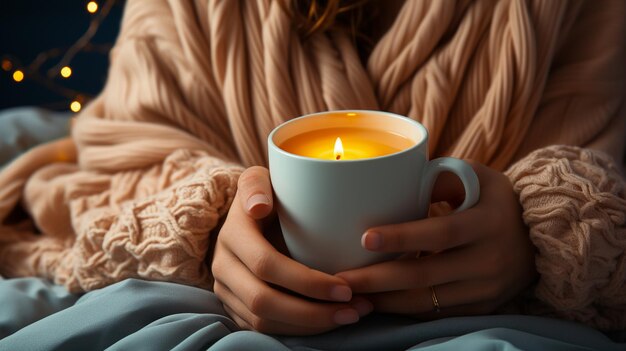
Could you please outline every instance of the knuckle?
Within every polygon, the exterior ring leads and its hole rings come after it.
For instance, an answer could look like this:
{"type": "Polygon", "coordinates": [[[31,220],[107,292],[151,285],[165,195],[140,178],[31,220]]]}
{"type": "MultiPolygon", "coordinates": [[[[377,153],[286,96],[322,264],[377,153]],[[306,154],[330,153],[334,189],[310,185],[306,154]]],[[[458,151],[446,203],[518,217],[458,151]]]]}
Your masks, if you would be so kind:
{"type": "Polygon", "coordinates": [[[240,190],[245,191],[249,189],[254,187],[258,182],[259,177],[258,177],[257,173],[247,170],[239,176],[239,180],[237,182],[237,186],[238,186],[240,190]]]}
{"type": "Polygon", "coordinates": [[[359,274],[357,275],[352,275],[350,278],[350,285],[351,289],[359,291],[370,291],[372,286],[372,282],[370,276],[367,274],[359,274]]]}
{"type": "Polygon", "coordinates": [[[239,179],[238,182],[238,187],[239,191],[244,192],[248,191],[255,186],[256,182],[254,176],[246,174],[242,174],[239,179]]]}
{"type": "Polygon", "coordinates": [[[251,328],[257,331],[262,332],[268,332],[269,327],[268,323],[269,324],[267,320],[258,316],[252,316],[248,322],[251,328]]]}
{"type": "Polygon", "coordinates": [[[267,305],[268,301],[267,295],[262,292],[255,292],[250,295],[248,303],[248,308],[253,315],[259,316],[263,314],[267,305]]]}
{"type": "Polygon", "coordinates": [[[217,262],[221,261],[217,258],[214,258],[212,263],[211,266],[211,272],[213,277],[217,277],[221,276],[221,272],[222,272],[221,268],[220,263],[217,262]]]}
{"type": "Polygon", "coordinates": [[[260,166],[252,166],[248,168],[249,172],[252,172],[260,176],[267,176],[269,175],[269,171],[267,168],[260,166]]]}
{"type": "Polygon", "coordinates": [[[222,260],[220,256],[221,255],[214,255],[214,259],[212,260],[211,267],[211,272],[213,276],[213,277],[218,278],[222,276],[223,268],[222,260]]]}
{"type": "Polygon", "coordinates": [[[244,191],[248,191],[246,190],[252,189],[258,185],[263,173],[258,169],[262,169],[262,167],[257,166],[246,169],[240,176],[238,180],[238,188],[244,191]]]}
{"type": "Polygon", "coordinates": [[[252,326],[246,321],[242,319],[238,318],[234,318],[236,323],[241,329],[246,330],[253,330],[252,326]]]}
{"type": "Polygon", "coordinates": [[[251,265],[250,269],[255,276],[262,280],[267,280],[272,271],[272,258],[271,253],[263,252],[258,254],[256,258],[251,265]]]}
{"type": "Polygon", "coordinates": [[[214,281],[213,286],[213,292],[217,295],[220,300],[220,301],[224,301],[224,297],[223,290],[221,284],[218,283],[218,281],[214,281]]]}

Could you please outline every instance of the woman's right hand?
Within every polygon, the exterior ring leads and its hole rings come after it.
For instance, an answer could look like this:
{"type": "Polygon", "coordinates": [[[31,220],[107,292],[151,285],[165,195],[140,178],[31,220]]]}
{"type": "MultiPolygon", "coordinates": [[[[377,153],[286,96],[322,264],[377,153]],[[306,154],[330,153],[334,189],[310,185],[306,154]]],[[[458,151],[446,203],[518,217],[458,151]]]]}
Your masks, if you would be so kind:
{"type": "Polygon", "coordinates": [[[268,169],[261,167],[253,167],[246,170],[241,176],[238,183],[238,190],[230,210],[218,236],[212,263],[212,272],[215,280],[214,291],[222,302],[227,313],[243,328],[256,330],[264,333],[290,335],[300,335],[321,333],[343,325],[355,323],[363,316],[371,312],[373,308],[371,303],[363,298],[353,297],[351,289],[343,279],[311,269],[279,252],[266,238],[262,232],[262,220],[266,220],[273,215],[273,198],[268,169]]]}

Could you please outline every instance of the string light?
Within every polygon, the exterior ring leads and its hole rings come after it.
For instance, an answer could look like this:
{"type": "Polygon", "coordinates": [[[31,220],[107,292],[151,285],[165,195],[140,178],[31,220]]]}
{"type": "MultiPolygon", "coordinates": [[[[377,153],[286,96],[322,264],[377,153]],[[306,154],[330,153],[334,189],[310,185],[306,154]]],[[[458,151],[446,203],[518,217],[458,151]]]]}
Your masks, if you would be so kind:
{"type": "Polygon", "coordinates": [[[20,82],[24,79],[24,75],[23,71],[19,70],[16,70],[13,74],[12,76],[14,81],[19,83],[20,82]]]}
{"type": "Polygon", "coordinates": [[[69,78],[72,74],[72,71],[70,67],[68,66],[64,66],[61,70],[60,72],[61,76],[65,78],[69,78]]]}
{"type": "Polygon", "coordinates": [[[87,5],[87,10],[88,12],[93,14],[94,13],[98,10],[98,6],[97,2],[93,1],[89,1],[87,5]]]}
{"type": "Polygon", "coordinates": [[[2,60],[2,65],[1,65],[3,70],[6,71],[10,71],[12,69],[13,65],[11,61],[7,59],[3,59],[5,60],[2,60]]]}
{"type": "Polygon", "coordinates": [[[79,101],[75,100],[73,101],[72,101],[70,105],[70,109],[71,111],[76,113],[80,111],[82,107],[81,103],[79,101]]]}
{"type": "Polygon", "coordinates": [[[74,112],[78,112],[82,109],[82,105],[90,100],[92,96],[83,92],[66,87],[59,83],[58,76],[65,78],[71,77],[73,73],[70,64],[76,55],[81,52],[93,52],[107,56],[113,44],[92,44],[91,40],[98,30],[101,24],[107,17],[117,0],[105,0],[101,8],[97,1],[89,1],[86,5],[86,10],[93,15],[88,28],[78,40],[68,48],[55,48],[39,53],[33,61],[28,64],[23,64],[18,58],[11,55],[4,54],[0,56],[1,69],[9,73],[13,70],[12,77],[15,83],[21,82],[26,78],[67,99],[59,104],[50,104],[50,106],[67,106],[69,101],[69,109],[74,112]],[[50,67],[48,61],[60,57],[55,65],[45,71],[43,67],[50,67]]]}

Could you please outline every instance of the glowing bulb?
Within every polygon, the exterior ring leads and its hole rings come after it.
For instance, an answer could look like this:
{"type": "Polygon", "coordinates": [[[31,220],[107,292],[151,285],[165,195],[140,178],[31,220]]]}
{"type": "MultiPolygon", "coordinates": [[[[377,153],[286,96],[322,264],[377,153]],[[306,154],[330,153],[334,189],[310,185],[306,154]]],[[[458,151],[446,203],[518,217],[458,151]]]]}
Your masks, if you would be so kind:
{"type": "Polygon", "coordinates": [[[13,74],[12,76],[15,82],[21,82],[24,78],[24,73],[20,70],[16,70],[13,74]]]}
{"type": "Polygon", "coordinates": [[[71,102],[70,107],[71,111],[75,112],[75,113],[80,111],[82,107],[81,103],[78,101],[75,100],[71,102]]]}
{"type": "Polygon", "coordinates": [[[13,66],[11,61],[7,59],[3,59],[5,60],[2,60],[2,69],[5,71],[9,71],[11,70],[13,66]]]}
{"type": "Polygon", "coordinates": [[[60,71],[61,76],[65,78],[69,78],[72,74],[72,71],[70,67],[66,66],[64,66],[60,71]]]}
{"type": "Polygon", "coordinates": [[[338,137],[335,142],[334,148],[334,152],[335,160],[340,160],[344,155],[344,151],[342,143],[340,138],[338,137]]]}
{"type": "Polygon", "coordinates": [[[88,12],[93,14],[94,13],[98,10],[98,6],[97,2],[93,1],[91,1],[87,3],[87,10],[88,12]]]}

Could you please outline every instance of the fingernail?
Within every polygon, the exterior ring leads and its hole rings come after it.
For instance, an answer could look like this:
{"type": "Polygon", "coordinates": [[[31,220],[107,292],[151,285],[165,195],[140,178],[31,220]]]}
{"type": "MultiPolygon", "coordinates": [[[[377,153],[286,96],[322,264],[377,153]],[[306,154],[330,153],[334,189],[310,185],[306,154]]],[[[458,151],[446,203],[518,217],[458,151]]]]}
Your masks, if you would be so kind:
{"type": "Polygon", "coordinates": [[[252,211],[254,207],[261,205],[269,205],[270,203],[269,199],[265,194],[259,193],[260,194],[255,194],[250,197],[247,201],[246,205],[247,207],[247,211],[250,212],[252,211]]]}
{"type": "Polygon", "coordinates": [[[330,295],[333,300],[341,302],[346,302],[351,300],[352,296],[352,292],[350,288],[346,286],[342,285],[336,285],[331,288],[331,290],[330,295]]]}
{"type": "Polygon", "coordinates": [[[333,319],[336,324],[343,325],[356,323],[359,319],[359,315],[357,311],[353,309],[343,309],[338,311],[334,314],[333,319]]]}
{"type": "Polygon", "coordinates": [[[360,317],[362,317],[372,312],[373,310],[373,304],[369,301],[363,298],[356,298],[349,304],[355,309],[356,309],[360,317]]]}
{"type": "Polygon", "coordinates": [[[362,236],[362,238],[361,243],[364,248],[370,250],[374,250],[378,249],[383,246],[382,245],[383,238],[381,234],[377,232],[369,231],[362,236]]]}

